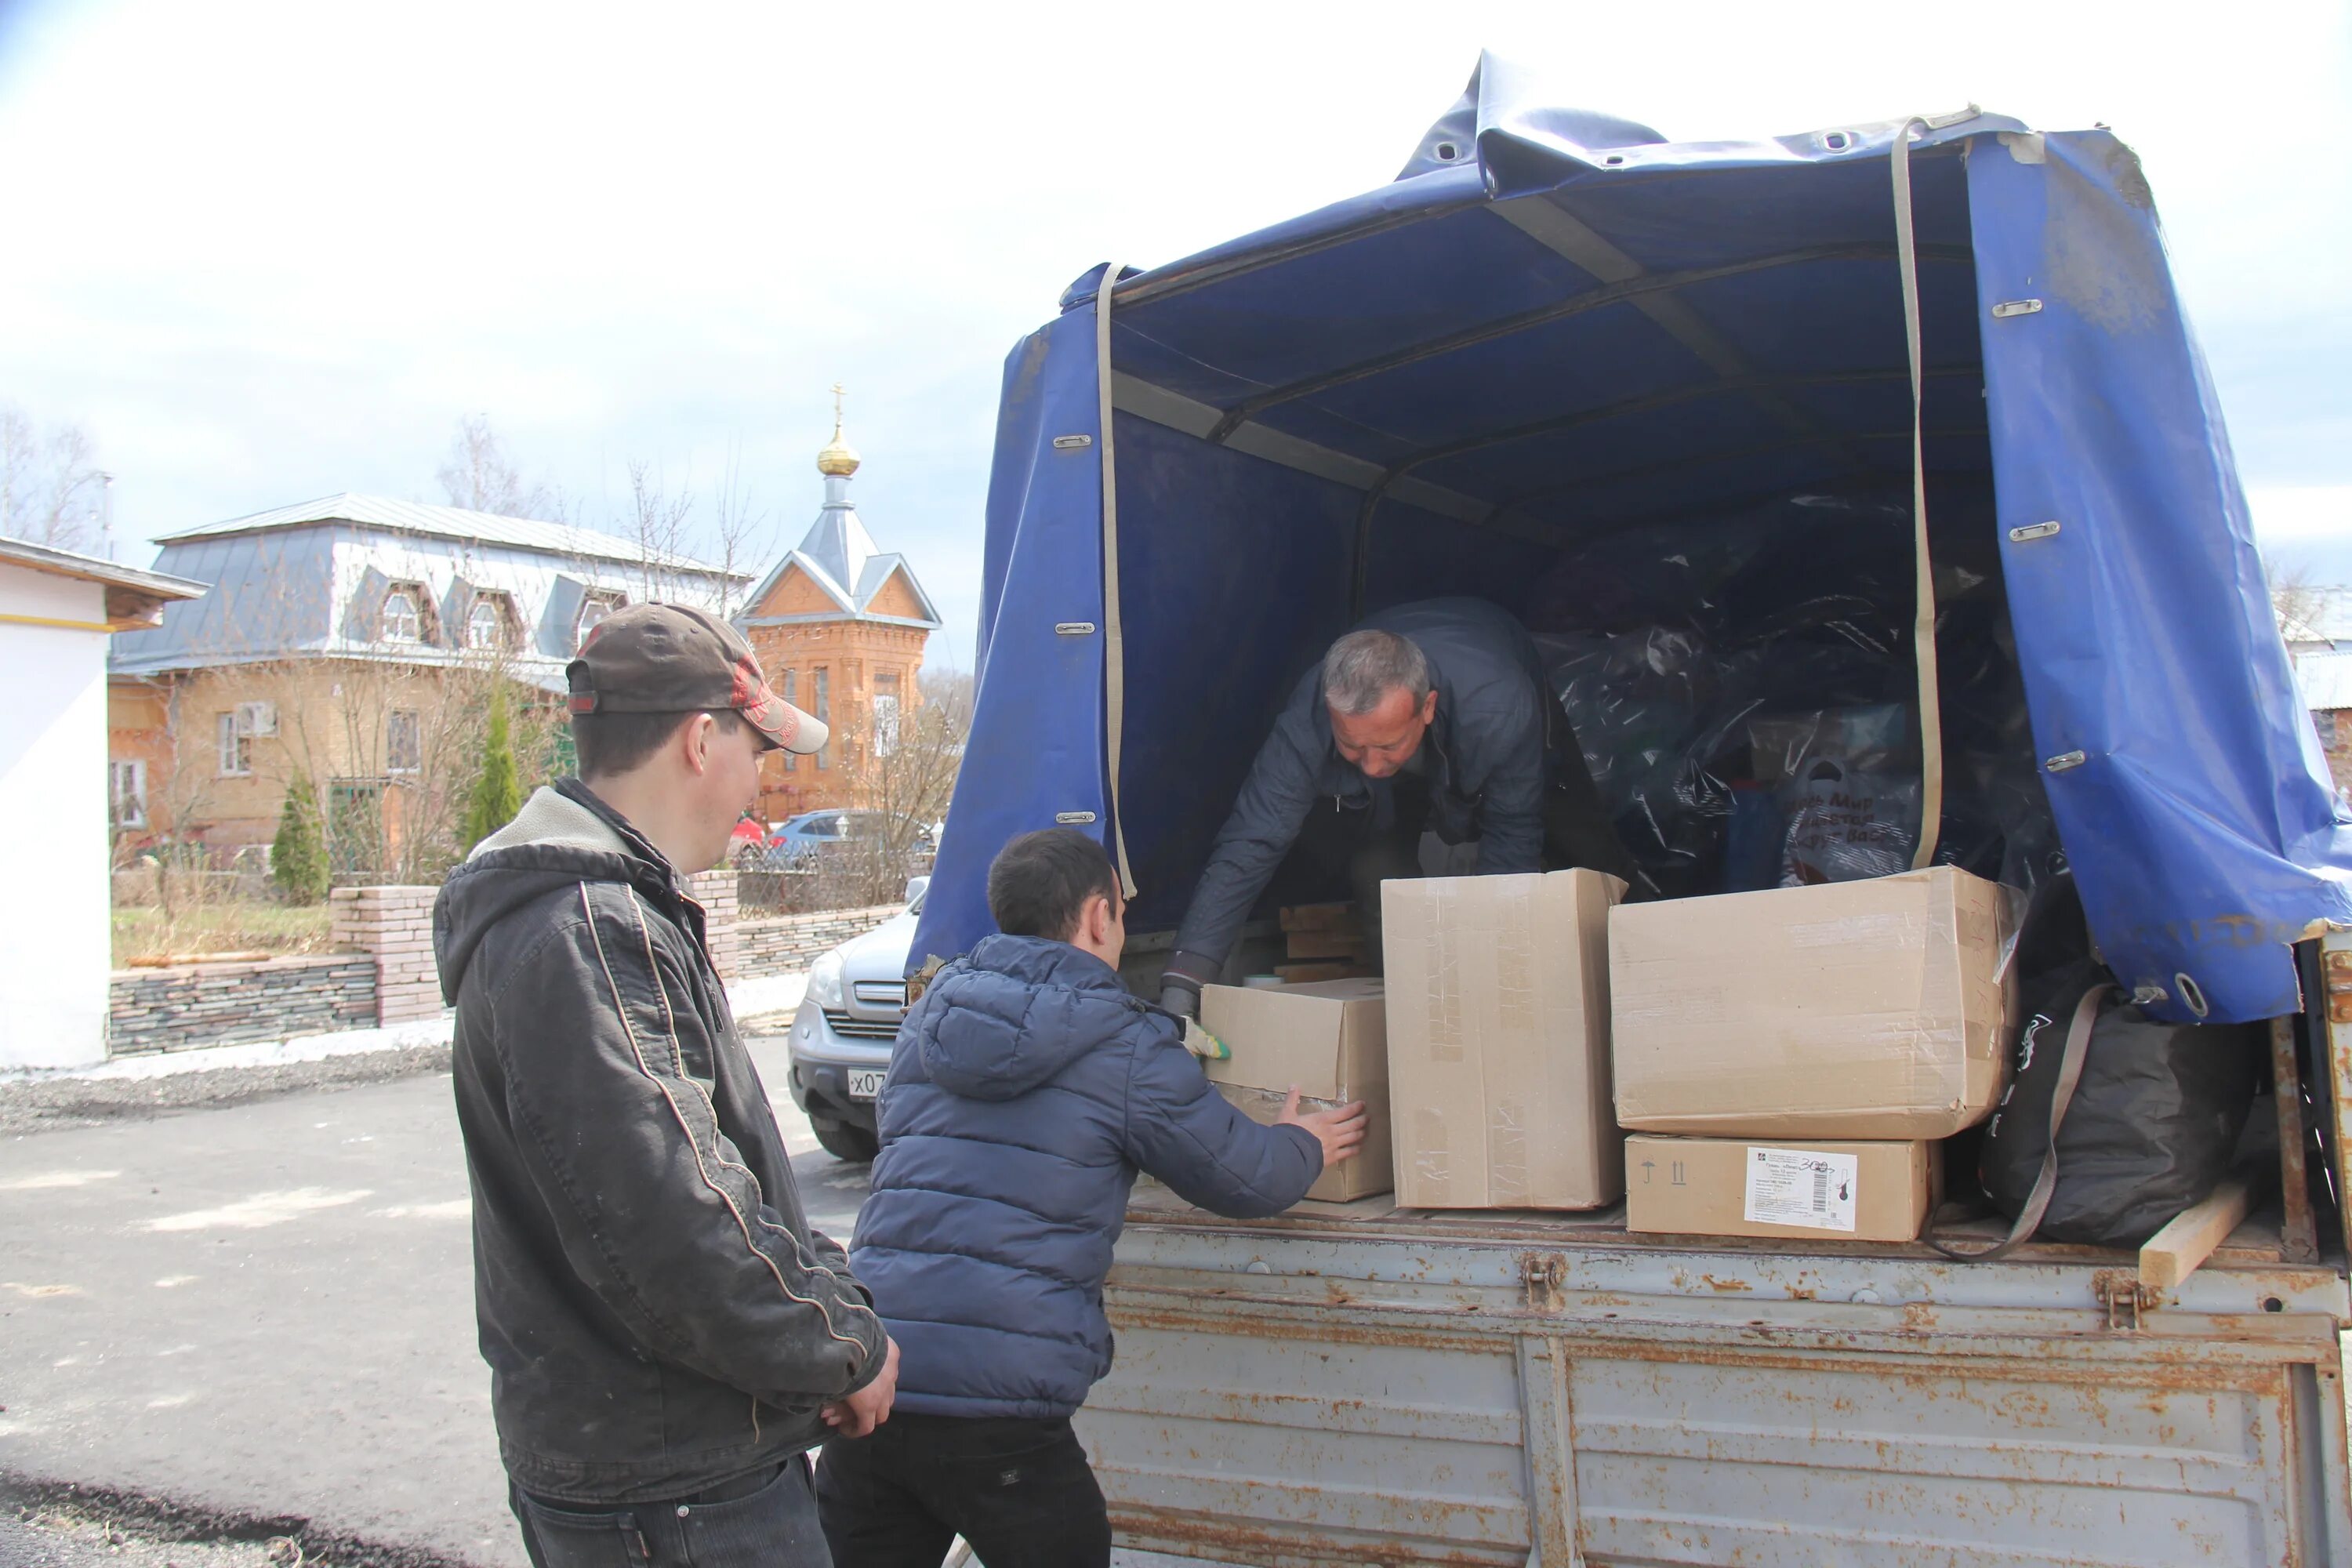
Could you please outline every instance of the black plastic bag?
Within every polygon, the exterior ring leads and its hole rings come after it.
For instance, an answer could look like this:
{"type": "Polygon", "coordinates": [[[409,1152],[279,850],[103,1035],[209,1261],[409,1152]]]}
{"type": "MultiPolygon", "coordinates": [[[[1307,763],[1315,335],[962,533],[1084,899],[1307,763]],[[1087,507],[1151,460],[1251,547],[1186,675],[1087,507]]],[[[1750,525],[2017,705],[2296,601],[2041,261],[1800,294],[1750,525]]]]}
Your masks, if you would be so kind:
{"type": "Polygon", "coordinates": [[[2061,878],[2041,890],[2024,925],[2016,959],[2029,1010],[2018,1032],[2011,1082],[1984,1134],[1978,1165],[1985,1191],[1996,1207],[2018,1223],[1999,1253],[2036,1234],[2055,1241],[2135,1248],[2184,1210],[2207,1197],[2228,1173],[2258,1086],[2266,1026],[2174,1025],[2156,1022],[2125,1001],[2107,971],[2093,956],[2071,878],[2061,878]]]}

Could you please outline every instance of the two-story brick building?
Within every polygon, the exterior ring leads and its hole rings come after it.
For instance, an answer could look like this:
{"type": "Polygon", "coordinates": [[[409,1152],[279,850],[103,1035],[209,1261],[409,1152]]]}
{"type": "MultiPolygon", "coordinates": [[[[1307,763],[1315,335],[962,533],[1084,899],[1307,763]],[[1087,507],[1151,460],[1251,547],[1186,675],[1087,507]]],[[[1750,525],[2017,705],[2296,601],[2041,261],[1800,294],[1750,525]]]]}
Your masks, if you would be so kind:
{"type": "Polygon", "coordinates": [[[109,724],[113,818],[123,835],[201,842],[218,854],[271,841],[289,783],[303,776],[320,792],[337,870],[350,876],[427,876],[458,846],[424,841],[452,827],[452,800],[476,770],[482,716],[493,685],[504,686],[512,709],[554,713],[565,689],[564,668],[588,628],[616,607],[650,599],[693,603],[726,615],[740,608],[750,576],[677,556],[656,556],[622,537],[544,522],[347,493],[189,530],[163,539],[156,570],[213,585],[204,598],[169,607],[157,628],[117,636],[110,665],[109,724]]]}

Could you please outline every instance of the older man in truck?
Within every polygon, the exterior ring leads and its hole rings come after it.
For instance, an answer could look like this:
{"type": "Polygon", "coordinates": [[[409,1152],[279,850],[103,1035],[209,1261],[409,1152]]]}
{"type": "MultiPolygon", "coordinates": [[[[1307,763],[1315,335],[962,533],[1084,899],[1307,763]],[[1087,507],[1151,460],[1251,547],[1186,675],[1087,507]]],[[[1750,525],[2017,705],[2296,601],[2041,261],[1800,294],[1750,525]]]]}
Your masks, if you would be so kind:
{"type": "Polygon", "coordinates": [[[1451,846],[1475,841],[1478,875],[1584,866],[1634,879],[1573,735],[1549,689],[1536,647],[1523,626],[1497,605],[1473,597],[1451,597],[1399,605],[1367,617],[1301,678],[1259,752],[1198,882],[1162,981],[1161,1006],[1197,1017],[1201,986],[1217,980],[1243,923],[1286,857],[1296,852],[1333,880],[1343,872],[1360,908],[1376,955],[1381,881],[1422,875],[1420,849],[1424,832],[1451,846]]]}

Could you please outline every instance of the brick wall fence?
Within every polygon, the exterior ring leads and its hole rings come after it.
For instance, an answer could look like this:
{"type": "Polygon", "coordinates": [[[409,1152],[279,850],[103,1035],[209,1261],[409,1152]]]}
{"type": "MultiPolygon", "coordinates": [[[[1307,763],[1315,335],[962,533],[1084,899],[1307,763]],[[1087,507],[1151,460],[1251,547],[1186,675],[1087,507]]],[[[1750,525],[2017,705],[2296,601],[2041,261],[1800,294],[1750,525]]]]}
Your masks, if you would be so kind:
{"type": "Polygon", "coordinates": [[[346,952],[317,956],[119,972],[111,978],[108,1052],[114,1057],[156,1054],[195,1047],[264,1040],[372,1026],[378,1021],[376,962],[365,953],[346,952]]]}
{"type": "MultiPolygon", "coordinates": [[[[436,888],[379,886],[334,889],[330,895],[330,938],[337,952],[314,957],[118,972],[111,977],[110,1055],[145,1054],[399,1023],[437,1016],[443,1010],[432,947],[431,913],[436,888]]],[[[722,975],[730,979],[793,972],[828,949],[899,913],[903,906],[888,905],[751,921],[740,920],[735,873],[715,870],[688,879],[688,893],[704,907],[713,960],[722,975]]]]}
{"type": "Polygon", "coordinates": [[[432,944],[432,909],[437,888],[394,885],[335,889],[330,894],[330,937],[335,946],[372,954],[378,965],[378,1022],[383,1026],[436,1016],[443,1009],[432,944]]]}
{"type": "Polygon", "coordinates": [[[733,929],[736,969],[730,971],[722,966],[722,973],[740,977],[796,971],[836,944],[863,933],[902,911],[904,905],[887,905],[737,922],[733,929]]]}

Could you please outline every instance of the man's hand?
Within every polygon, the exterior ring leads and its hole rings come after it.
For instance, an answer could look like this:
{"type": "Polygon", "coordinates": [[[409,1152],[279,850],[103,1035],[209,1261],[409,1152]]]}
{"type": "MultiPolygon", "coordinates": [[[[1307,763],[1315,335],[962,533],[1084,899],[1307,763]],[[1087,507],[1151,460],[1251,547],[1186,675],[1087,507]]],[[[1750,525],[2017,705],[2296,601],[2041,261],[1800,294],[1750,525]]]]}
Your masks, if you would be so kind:
{"type": "Polygon", "coordinates": [[[885,1361],[880,1373],[863,1388],[843,1399],[826,1404],[822,1410],[823,1419],[841,1436],[855,1438],[866,1436],[887,1419],[895,1395],[899,1351],[895,1340],[886,1339],[885,1361]]]}
{"type": "Polygon", "coordinates": [[[1290,1089],[1282,1111],[1273,1125],[1295,1125],[1308,1131],[1321,1145],[1325,1169],[1354,1156],[1365,1137],[1367,1123],[1364,1103],[1359,1100],[1329,1110],[1299,1113],[1300,1090],[1294,1085],[1290,1089]]]}
{"type": "Polygon", "coordinates": [[[1201,995],[1199,988],[1191,983],[1170,976],[1163,980],[1158,1005],[1164,1010],[1180,1017],[1197,1021],[1200,1016],[1201,995]]]}

